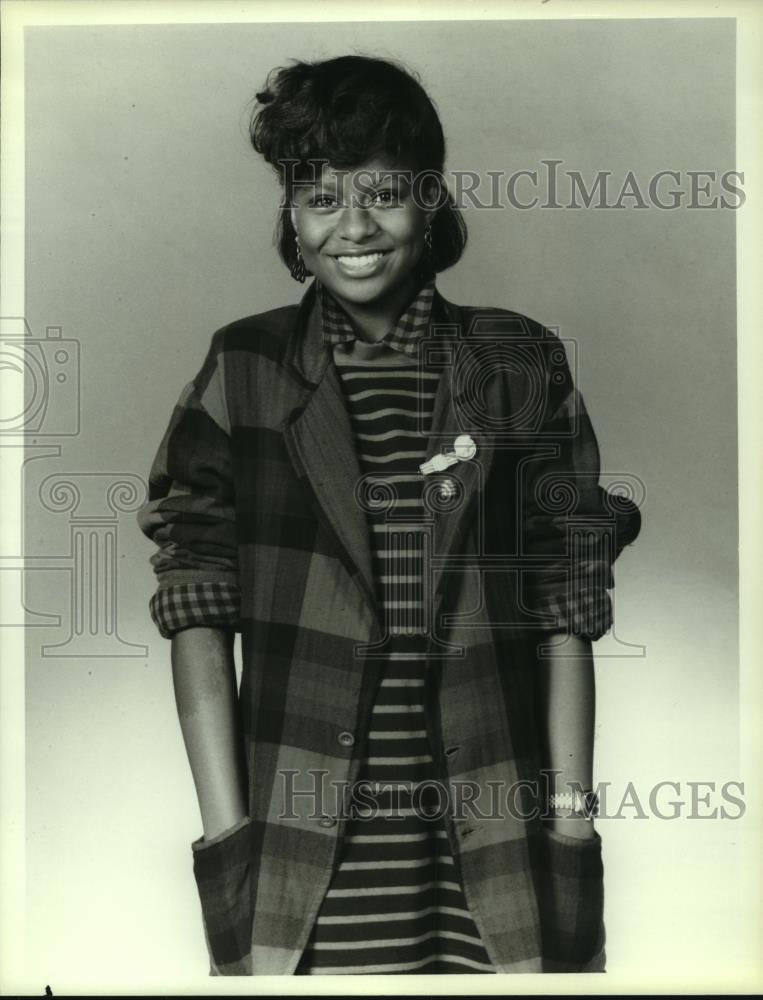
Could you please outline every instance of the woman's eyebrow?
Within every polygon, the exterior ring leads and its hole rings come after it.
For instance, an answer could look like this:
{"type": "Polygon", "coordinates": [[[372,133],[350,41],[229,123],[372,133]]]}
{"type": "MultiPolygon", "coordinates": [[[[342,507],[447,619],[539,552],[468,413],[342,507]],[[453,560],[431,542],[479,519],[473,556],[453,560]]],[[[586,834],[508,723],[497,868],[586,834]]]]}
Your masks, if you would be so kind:
{"type": "Polygon", "coordinates": [[[397,170],[391,170],[377,171],[370,174],[372,186],[380,186],[387,183],[397,183],[401,182],[408,183],[412,182],[412,171],[401,168],[397,170]]]}
{"type": "Polygon", "coordinates": [[[328,195],[337,196],[338,190],[338,186],[334,183],[330,181],[312,180],[307,180],[293,187],[295,195],[307,198],[319,195],[323,196],[328,195]]]}
{"type": "Polygon", "coordinates": [[[372,171],[361,171],[353,178],[351,186],[351,196],[363,195],[372,192],[377,192],[381,189],[391,187],[400,192],[407,189],[411,186],[410,179],[410,171],[401,170],[397,171],[386,170],[382,171],[372,171]]]}

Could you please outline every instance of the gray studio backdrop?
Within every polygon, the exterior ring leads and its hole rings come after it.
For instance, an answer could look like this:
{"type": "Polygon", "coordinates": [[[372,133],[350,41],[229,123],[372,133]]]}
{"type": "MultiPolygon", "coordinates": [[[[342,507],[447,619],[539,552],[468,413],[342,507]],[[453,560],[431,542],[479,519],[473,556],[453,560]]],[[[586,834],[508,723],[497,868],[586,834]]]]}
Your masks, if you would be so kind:
{"type": "MultiPolygon", "coordinates": [[[[269,69],[293,57],[321,58],[351,51],[392,56],[418,71],[442,113],[452,170],[513,172],[556,160],[590,180],[601,170],[611,171],[617,189],[630,170],[644,184],[660,170],[724,172],[735,168],[734,23],[730,20],[688,20],[153,26],[30,28],[26,34],[26,320],[49,370],[50,405],[26,455],[26,553],[36,558],[24,591],[29,617],[27,674],[28,920],[30,955],[52,989],[142,988],[204,981],[207,968],[189,844],[202,830],[174,709],[168,645],[148,620],[151,546],[137,533],[134,514],[153,455],[181,388],[199,368],[213,331],[232,319],[297,300],[302,291],[276,259],[272,238],[278,194],[274,180],[246,143],[247,106],[269,69]]],[[[438,281],[443,294],[457,302],[512,307],[556,328],[578,346],[577,377],[599,438],[604,472],[638,479],[644,487],[642,537],[616,564],[615,633],[597,643],[597,779],[645,795],[658,780],[680,783],[663,801],[690,798],[689,781],[737,779],[737,580],[735,212],[722,209],[636,209],[632,198],[623,209],[466,209],[471,241],[464,261],[438,281]]],[[[707,857],[720,887],[727,877],[734,822],[661,821],[652,816],[601,825],[605,854],[610,968],[636,973],[643,963],[696,962],[733,935],[733,908],[705,881],[707,857]]]]}

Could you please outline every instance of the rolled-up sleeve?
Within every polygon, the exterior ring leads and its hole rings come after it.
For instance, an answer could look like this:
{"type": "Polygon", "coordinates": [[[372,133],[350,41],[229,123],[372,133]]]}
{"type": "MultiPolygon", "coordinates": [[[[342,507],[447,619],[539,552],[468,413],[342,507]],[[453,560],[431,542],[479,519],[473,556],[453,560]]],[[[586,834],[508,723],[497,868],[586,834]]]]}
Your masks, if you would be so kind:
{"type": "Polygon", "coordinates": [[[148,604],[151,616],[161,635],[168,638],[183,629],[196,626],[240,628],[240,605],[232,453],[225,390],[221,331],[216,332],[200,373],[182,390],[150,469],[148,499],[137,515],[140,530],[158,547],[150,559],[158,585],[148,604]]]}
{"type": "Polygon", "coordinates": [[[625,546],[635,541],[641,526],[641,511],[633,499],[619,493],[610,493],[600,485],[600,453],[597,439],[581,393],[575,385],[566,360],[547,378],[544,417],[534,453],[526,465],[522,483],[521,534],[528,568],[523,574],[524,604],[535,615],[542,615],[549,622],[548,631],[571,634],[596,640],[609,631],[613,623],[613,607],[609,591],[614,587],[613,565],[625,546]]]}

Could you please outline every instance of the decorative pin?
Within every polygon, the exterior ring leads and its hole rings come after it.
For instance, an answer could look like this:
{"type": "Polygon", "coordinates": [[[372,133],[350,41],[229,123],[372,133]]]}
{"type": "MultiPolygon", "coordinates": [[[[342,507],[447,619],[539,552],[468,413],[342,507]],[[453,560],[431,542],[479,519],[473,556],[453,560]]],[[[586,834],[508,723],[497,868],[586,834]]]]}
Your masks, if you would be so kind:
{"type": "Polygon", "coordinates": [[[452,448],[445,448],[442,453],[436,454],[429,460],[420,465],[420,471],[425,475],[437,472],[441,472],[460,461],[473,459],[477,451],[476,445],[470,435],[460,435],[456,439],[452,448]]]}

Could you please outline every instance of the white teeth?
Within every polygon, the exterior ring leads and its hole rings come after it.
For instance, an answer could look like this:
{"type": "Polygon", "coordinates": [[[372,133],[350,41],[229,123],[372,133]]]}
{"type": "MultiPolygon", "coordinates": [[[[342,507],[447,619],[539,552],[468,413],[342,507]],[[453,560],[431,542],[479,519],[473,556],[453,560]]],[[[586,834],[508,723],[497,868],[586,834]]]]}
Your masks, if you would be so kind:
{"type": "Polygon", "coordinates": [[[382,252],[364,255],[338,256],[337,260],[347,267],[359,269],[370,265],[381,259],[384,255],[382,252]]]}

